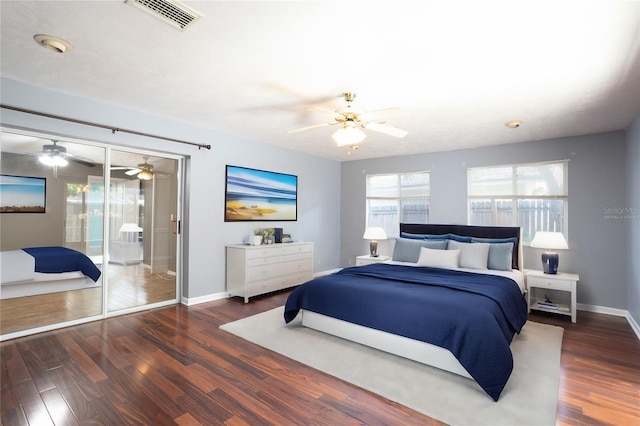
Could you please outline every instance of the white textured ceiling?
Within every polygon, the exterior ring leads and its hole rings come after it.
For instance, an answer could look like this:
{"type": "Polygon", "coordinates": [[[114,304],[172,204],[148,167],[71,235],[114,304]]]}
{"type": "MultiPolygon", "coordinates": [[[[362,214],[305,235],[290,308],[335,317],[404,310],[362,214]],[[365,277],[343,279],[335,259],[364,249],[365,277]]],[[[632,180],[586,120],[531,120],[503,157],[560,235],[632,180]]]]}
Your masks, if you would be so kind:
{"type": "Polygon", "coordinates": [[[4,1],[0,1],[1,25],[1,76],[72,95],[93,99],[340,161],[494,145],[625,129],[640,110],[640,1],[376,1],[246,2],[184,1],[205,16],[186,32],[180,32],[120,1],[4,1]],[[345,105],[339,94],[351,90],[358,95],[354,104],[367,111],[393,107],[402,107],[406,113],[392,121],[410,133],[401,140],[370,131],[358,150],[347,156],[348,148],[337,148],[330,136],[336,127],[326,127],[290,135],[286,131],[327,121],[326,115],[304,109],[312,105],[338,108],[345,105]],[[43,33],[63,38],[73,45],[73,50],[63,55],[40,47],[32,36],[43,33]],[[516,118],[525,123],[513,131],[503,123],[516,118]]]}

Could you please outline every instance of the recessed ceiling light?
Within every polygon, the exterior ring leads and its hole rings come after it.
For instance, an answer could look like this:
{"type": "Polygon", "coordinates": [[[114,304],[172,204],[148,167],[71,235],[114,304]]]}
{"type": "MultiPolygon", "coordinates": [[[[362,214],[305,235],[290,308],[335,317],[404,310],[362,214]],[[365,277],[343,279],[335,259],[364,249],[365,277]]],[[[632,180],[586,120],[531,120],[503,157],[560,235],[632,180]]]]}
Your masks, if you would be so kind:
{"type": "Polygon", "coordinates": [[[59,53],[64,53],[72,50],[72,46],[67,42],[59,38],[47,35],[41,34],[33,36],[37,43],[44,47],[59,53]]]}
{"type": "Polygon", "coordinates": [[[509,128],[514,129],[519,128],[522,124],[523,122],[520,120],[511,120],[505,123],[505,125],[509,128]]]}

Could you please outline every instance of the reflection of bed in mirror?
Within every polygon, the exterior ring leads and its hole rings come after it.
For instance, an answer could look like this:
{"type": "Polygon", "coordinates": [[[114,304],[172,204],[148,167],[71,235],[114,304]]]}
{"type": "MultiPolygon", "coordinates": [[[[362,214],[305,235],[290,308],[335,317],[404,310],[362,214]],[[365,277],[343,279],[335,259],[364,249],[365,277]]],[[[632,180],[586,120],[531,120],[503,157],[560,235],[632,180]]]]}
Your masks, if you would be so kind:
{"type": "Polygon", "coordinates": [[[304,326],[366,345],[473,379],[496,401],[511,373],[512,359],[509,344],[526,320],[526,308],[524,278],[520,271],[522,254],[519,227],[487,227],[455,225],[400,224],[402,245],[406,255],[416,255],[414,260],[401,258],[397,261],[347,268],[329,276],[321,277],[300,286],[289,296],[285,308],[285,321],[290,321],[301,311],[304,326]],[[457,255],[451,247],[457,238],[473,243],[463,247],[470,254],[480,248],[485,249],[484,268],[477,269],[459,268],[457,255]],[[441,263],[455,254],[455,265],[439,266],[421,264],[422,247],[441,263]],[[488,252],[494,246],[501,267],[493,270],[487,266],[489,261],[488,252]]]}
{"type": "Polygon", "coordinates": [[[66,291],[83,289],[101,286],[101,271],[87,256],[78,251],[62,247],[34,247],[25,249],[0,252],[0,274],[1,278],[0,299],[7,299],[66,291]]]}

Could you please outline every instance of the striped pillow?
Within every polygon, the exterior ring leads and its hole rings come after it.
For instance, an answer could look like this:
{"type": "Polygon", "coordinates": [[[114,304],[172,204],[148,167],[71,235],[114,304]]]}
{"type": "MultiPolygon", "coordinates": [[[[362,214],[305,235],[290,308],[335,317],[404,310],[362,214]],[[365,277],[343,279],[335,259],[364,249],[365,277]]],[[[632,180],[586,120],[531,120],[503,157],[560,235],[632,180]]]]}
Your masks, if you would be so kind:
{"type": "Polygon", "coordinates": [[[448,241],[446,240],[419,240],[404,238],[396,238],[396,240],[392,257],[392,260],[396,261],[411,262],[415,263],[419,260],[421,246],[434,249],[446,250],[448,241]]]}

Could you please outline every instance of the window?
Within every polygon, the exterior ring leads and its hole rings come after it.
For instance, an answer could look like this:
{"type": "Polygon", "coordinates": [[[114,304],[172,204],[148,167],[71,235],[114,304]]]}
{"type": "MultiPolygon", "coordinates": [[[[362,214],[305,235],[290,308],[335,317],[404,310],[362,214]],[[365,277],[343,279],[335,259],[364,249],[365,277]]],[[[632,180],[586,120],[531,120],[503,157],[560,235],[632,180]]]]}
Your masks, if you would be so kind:
{"type": "Polygon", "coordinates": [[[537,231],[549,231],[562,232],[567,238],[567,208],[568,202],[567,179],[568,160],[559,162],[474,168],[468,169],[468,221],[470,225],[518,226],[522,227],[524,243],[529,243],[537,231]]]}
{"type": "Polygon", "coordinates": [[[399,236],[399,223],[428,223],[429,211],[430,183],[430,172],[414,172],[413,173],[374,175],[368,175],[366,191],[367,205],[367,227],[374,226],[381,226],[389,237],[399,236]]]}

